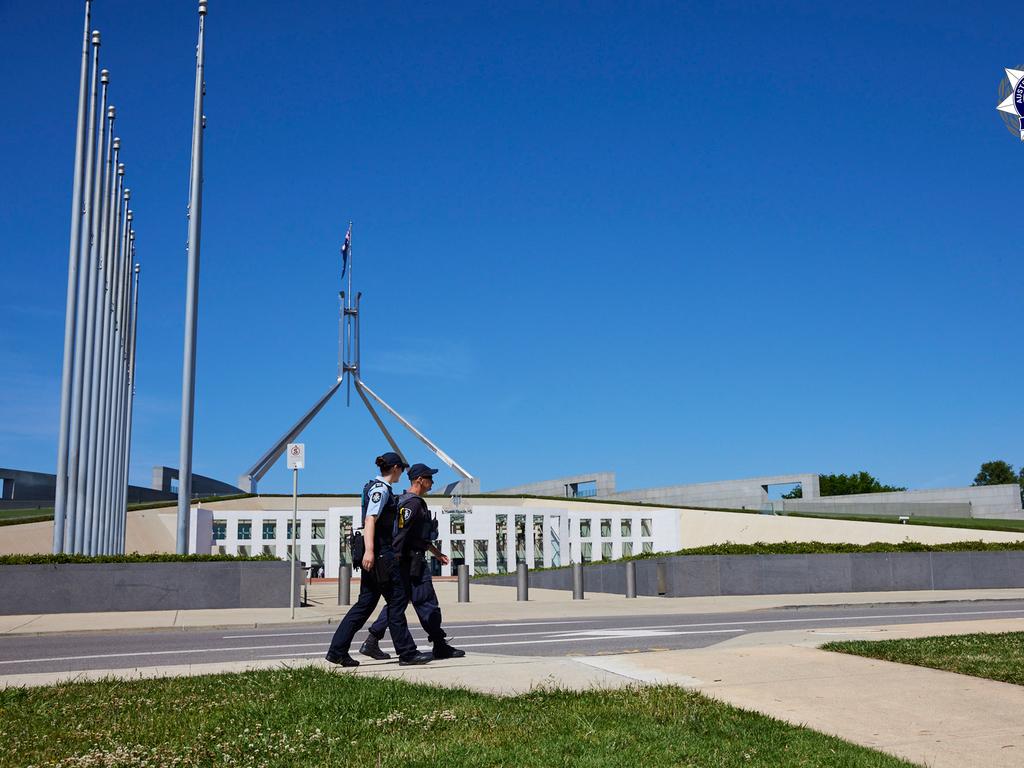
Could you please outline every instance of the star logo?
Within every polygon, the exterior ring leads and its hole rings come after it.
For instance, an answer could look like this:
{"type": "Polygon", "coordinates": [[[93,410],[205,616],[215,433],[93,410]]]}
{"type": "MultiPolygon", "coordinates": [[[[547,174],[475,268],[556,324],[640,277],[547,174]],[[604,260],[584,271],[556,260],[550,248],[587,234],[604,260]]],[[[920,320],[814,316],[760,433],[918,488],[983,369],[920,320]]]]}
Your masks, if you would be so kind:
{"type": "Polygon", "coordinates": [[[1009,129],[1024,142],[1024,70],[1005,68],[1006,77],[1000,82],[999,95],[1003,98],[997,107],[1009,129]]]}

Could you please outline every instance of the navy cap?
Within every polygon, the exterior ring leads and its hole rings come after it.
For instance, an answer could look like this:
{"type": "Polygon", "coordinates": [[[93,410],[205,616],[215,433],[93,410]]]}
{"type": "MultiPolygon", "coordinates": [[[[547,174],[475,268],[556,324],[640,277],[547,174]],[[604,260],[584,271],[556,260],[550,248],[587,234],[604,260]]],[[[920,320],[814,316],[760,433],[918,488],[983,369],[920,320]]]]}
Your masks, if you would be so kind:
{"type": "Polygon", "coordinates": [[[381,455],[381,459],[385,466],[393,466],[397,465],[406,468],[409,466],[396,452],[388,452],[381,455]]]}
{"type": "Polygon", "coordinates": [[[421,477],[432,476],[440,470],[429,468],[426,464],[418,463],[411,466],[408,470],[407,475],[410,481],[413,481],[421,477]]]}

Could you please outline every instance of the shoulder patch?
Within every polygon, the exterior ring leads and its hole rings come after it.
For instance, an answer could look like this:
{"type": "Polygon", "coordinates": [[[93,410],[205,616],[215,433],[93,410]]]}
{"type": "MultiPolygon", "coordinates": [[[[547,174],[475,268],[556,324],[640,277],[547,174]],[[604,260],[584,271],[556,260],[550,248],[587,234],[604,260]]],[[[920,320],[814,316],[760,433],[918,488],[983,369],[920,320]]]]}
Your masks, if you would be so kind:
{"type": "Polygon", "coordinates": [[[380,501],[382,497],[382,493],[379,491],[374,491],[371,496],[371,501],[375,503],[380,501]]]}

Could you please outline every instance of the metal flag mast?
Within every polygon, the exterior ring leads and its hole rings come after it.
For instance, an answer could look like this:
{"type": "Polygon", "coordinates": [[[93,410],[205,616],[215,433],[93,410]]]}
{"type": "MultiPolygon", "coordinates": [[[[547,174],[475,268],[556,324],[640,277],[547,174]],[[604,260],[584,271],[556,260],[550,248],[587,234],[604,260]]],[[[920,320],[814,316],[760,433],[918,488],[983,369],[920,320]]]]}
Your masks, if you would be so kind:
{"type": "Polygon", "coordinates": [[[445,487],[445,494],[465,494],[479,491],[479,481],[387,403],[363,381],[361,376],[360,317],[361,292],[354,292],[352,272],[353,252],[351,242],[352,226],[350,222],[342,249],[343,263],[342,279],[348,278],[347,290],[340,291],[339,356],[338,378],[329,390],[239,479],[239,486],[246,491],[256,494],[258,482],[281,456],[289,443],[293,442],[339,389],[343,381],[348,378],[347,395],[350,396],[352,385],[393,451],[397,453],[408,463],[406,455],[388,430],[371,402],[375,401],[396,419],[442,461],[447,466],[462,478],[445,487]]]}

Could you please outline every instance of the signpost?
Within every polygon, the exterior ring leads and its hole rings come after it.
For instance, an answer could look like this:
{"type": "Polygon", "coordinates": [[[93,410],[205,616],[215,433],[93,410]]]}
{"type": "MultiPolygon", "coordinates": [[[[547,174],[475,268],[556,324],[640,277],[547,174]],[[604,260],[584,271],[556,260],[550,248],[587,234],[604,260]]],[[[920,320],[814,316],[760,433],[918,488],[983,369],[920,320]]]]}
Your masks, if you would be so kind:
{"type": "Polygon", "coordinates": [[[305,445],[300,443],[289,443],[287,447],[287,467],[293,471],[293,513],[291,527],[291,561],[289,593],[290,597],[291,619],[295,619],[295,592],[294,578],[296,569],[297,539],[297,497],[298,469],[304,469],[305,461],[305,445]]]}

